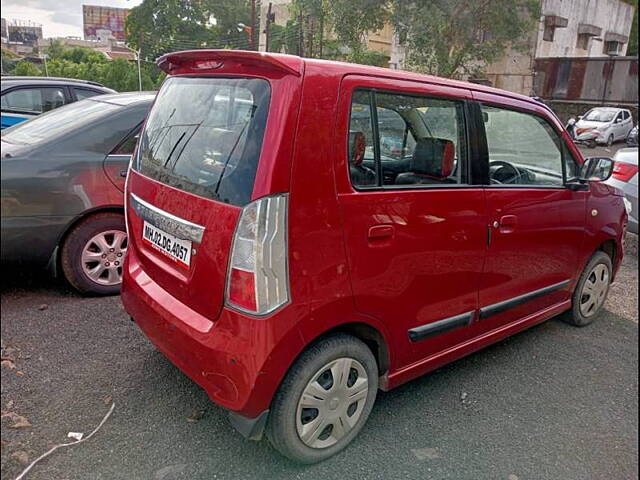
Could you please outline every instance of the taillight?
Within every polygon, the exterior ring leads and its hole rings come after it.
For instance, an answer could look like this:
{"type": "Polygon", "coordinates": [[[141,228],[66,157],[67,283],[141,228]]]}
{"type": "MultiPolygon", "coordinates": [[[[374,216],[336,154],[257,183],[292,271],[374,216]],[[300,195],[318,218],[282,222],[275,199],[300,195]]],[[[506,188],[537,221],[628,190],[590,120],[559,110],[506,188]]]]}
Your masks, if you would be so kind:
{"type": "Polygon", "coordinates": [[[638,166],[632,164],[619,162],[615,162],[613,171],[612,176],[616,179],[625,182],[629,182],[634,175],[638,172],[638,166]]]}
{"type": "Polygon", "coordinates": [[[234,237],[227,279],[226,301],[228,305],[251,314],[262,315],[269,313],[289,301],[289,289],[287,255],[287,217],[288,195],[276,195],[259,199],[246,206],[242,211],[234,237]]]}

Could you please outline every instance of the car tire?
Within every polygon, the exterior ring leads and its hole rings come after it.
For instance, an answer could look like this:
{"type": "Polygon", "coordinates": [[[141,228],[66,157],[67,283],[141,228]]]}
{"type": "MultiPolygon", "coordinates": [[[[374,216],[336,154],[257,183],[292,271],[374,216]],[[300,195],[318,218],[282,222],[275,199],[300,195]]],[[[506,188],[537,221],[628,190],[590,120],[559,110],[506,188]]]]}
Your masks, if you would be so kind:
{"type": "Polygon", "coordinates": [[[604,252],[598,251],[592,257],[586,266],[581,275],[573,294],[571,310],[565,313],[563,317],[564,321],[574,326],[583,327],[591,324],[598,315],[606,301],[611,283],[613,272],[612,262],[610,257],[604,252]],[[606,281],[598,277],[606,275],[606,281]],[[588,308],[591,301],[595,302],[588,308]]]}
{"type": "Polygon", "coordinates": [[[314,344],[301,354],[286,375],[273,400],[267,422],[266,435],[271,445],[283,455],[294,461],[305,464],[317,463],[334,455],[343,449],[355,438],[366,422],[376,398],[378,386],[378,370],[376,361],[370,349],[360,340],[352,336],[340,334],[328,337],[314,344]],[[351,390],[360,392],[353,395],[360,400],[351,402],[351,390]],[[339,379],[335,381],[333,371],[342,372],[339,379]],[[310,403],[304,407],[303,393],[310,403]],[[365,379],[367,387],[366,393],[362,390],[365,379]],[[343,374],[348,367],[348,375],[343,374]]]}
{"type": "Polygon", "coordinates": [[[92,215],[81,221],[73,227],[66,237],[62,246],[60,260],[63,273],[69,283],[82,294],[93,295],[111,295],[119,293],[121,284],[122,267],[127,245],[125,224],[123,215],[109,212],[92,215]],[[102,273],[98,274],[100,267],[102,273]]]}
{"type": "Polygon", "coordinates": [[[611,147],[614,143],[615,139],[613,134],[610,134],[607,140],[606,146],[611,147]]]}

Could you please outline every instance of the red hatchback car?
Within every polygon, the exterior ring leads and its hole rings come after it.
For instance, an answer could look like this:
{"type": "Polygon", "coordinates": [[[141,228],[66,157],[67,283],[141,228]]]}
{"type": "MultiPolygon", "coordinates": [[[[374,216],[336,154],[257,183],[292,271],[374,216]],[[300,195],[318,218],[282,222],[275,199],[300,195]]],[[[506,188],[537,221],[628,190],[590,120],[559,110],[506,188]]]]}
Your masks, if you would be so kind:
{"type": "Polygon", "coordinates": [[[208,392],[211,400],[229,410],[232,423],[246,438],[259,439],[265,434],[275,448],[291,459],[307,463],[323,460],[344,448],[364,426],[379,389],[388,390],[522,330],[562,313],[574,325],[588,325],[601,309],[622,259],[627,215],[621,192],[603,183],[614,168],[611,159],[583,159],[553,113],[546,106],[530,98],[488,87],[392,70],[256,52],[199,50],[166,54],[158,63],[168,75],[146,120],[127,181],[126,197],[129,246],[121,294],[126,310],[161,352],[208,392]]]}

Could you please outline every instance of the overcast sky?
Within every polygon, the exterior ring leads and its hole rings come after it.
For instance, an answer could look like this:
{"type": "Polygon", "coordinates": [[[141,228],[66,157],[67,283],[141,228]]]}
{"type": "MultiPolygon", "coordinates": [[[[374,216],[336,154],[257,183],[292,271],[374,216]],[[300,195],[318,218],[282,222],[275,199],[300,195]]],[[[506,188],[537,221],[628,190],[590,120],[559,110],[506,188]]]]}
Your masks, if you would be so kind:
{"type": "Polygon", "coordinates": [[[44,37],[56,37],[77,36],[82,38],[82,4],[130,8],[139,4],[143,0],[1,0],[1,7],[2,17],[10,21],[14,19],[24,21],[29,20],[36,23],[42,24],[44,37]]]}

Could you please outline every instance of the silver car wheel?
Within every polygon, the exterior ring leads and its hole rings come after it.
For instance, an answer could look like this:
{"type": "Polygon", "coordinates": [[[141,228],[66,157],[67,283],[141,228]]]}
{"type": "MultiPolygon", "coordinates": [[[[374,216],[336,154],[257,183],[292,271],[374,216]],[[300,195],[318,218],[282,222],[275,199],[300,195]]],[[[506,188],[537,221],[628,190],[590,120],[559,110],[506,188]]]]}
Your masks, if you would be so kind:
{"type": "Polygon", "coordinates": [[[83,272],[94,282],[98,284],[110,286],[120,284],[122,280],[122,268],[124,259],[127,249],[127,236],[126,232],[117,230],[109,230],[98,234],[93,237],[87,242],[82,251],[82,257],[81,259],[83,272]]]}
{"type": "Polygon", "coordinates": [[[595,266],[588,276],[583,286],[580,299],[580,312],[586,319],[596,314],[605,301],[609,286],[609,270],[606,265],[600,263],[595,266]]]}
{"type": "Polygon", "coordinates": [[[332,361],[316,372],[304,389],[298,403],[296,415],[296,426],[299,437],[305,445],[312,448],[319,449],[330,447],[344,437],[354,428],[361,416],[367,401],[369,387],[369,383],[366,372],[361,363],[354,359],[344,357],[332,361]]]}

